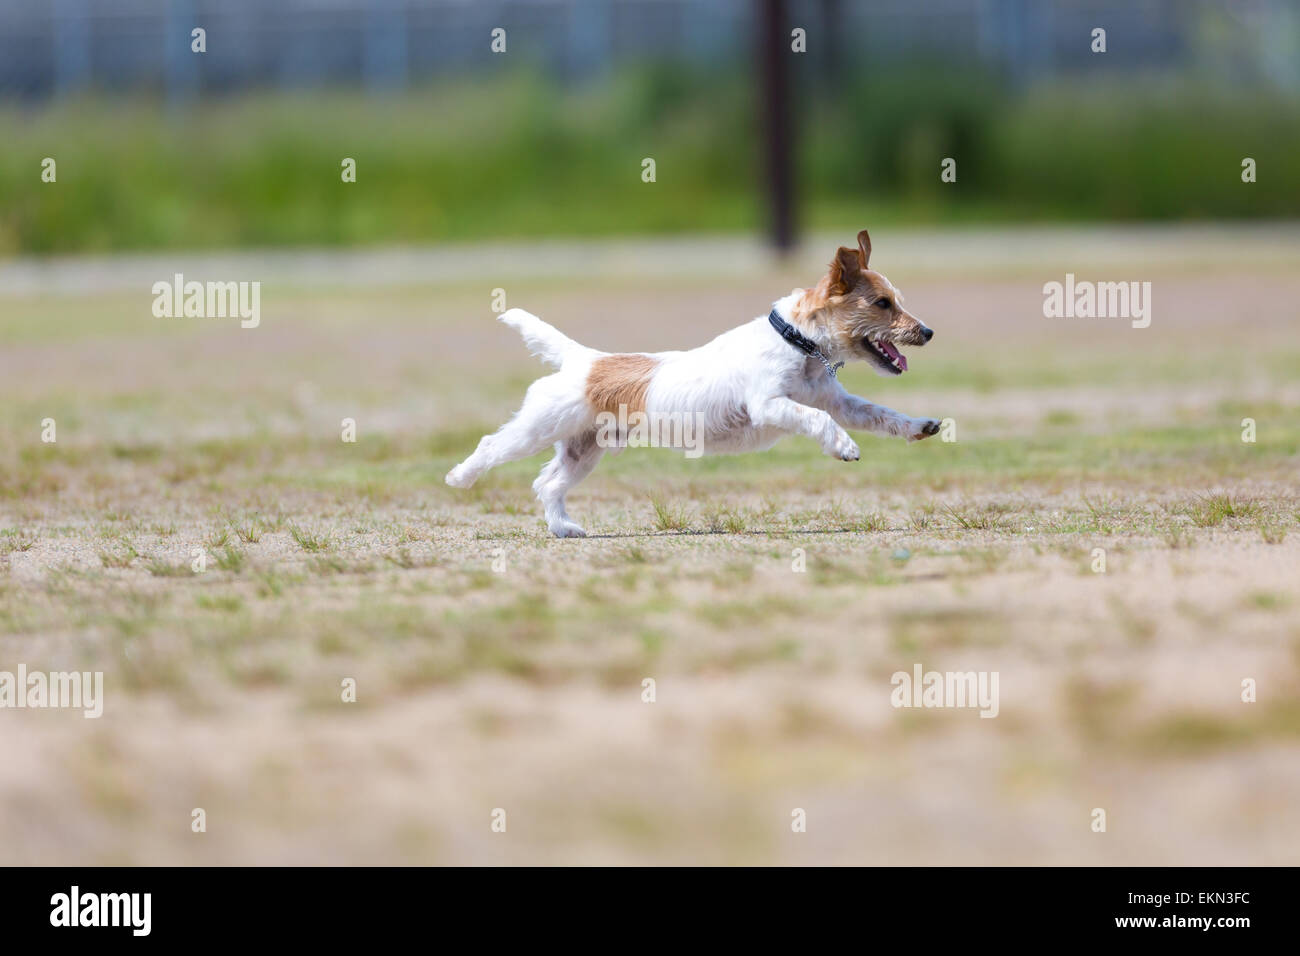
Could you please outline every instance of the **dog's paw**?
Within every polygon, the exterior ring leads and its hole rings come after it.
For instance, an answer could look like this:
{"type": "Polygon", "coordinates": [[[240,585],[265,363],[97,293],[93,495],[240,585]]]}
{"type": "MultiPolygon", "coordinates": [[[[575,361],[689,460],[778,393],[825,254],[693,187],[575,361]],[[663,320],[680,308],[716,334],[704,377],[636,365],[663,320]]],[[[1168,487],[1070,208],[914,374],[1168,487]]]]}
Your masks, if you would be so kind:
{"type": "Polygon", "coordinates": [[[462,464],[452,469],[445,477],[446,484],[452,487],[461,488],[468,488],[474,484],[475,479],[462,464]]]}
{"type": "Polygon", "coordinates": [[[913,429],[908,436],[908,441],[918,441],[936,434],[940,431],[941,424],[939,420],[931,419],[917,419],[913,421],[913,429]]]}
{"type": "Polygon", "coordinates": [[[584,529],[576,523],[570,520],[562,520],[549,525],[549,530],[558,538],[581,538],[586,537],[586,533],[584,529]]]}
{"type": "Polygon", "coordinates": [[[845,461],[856,461],[860,459],[860,450],[857,444],[845,433],[841,433],[833,442],[824,449],[829,456],[845,461]]]}

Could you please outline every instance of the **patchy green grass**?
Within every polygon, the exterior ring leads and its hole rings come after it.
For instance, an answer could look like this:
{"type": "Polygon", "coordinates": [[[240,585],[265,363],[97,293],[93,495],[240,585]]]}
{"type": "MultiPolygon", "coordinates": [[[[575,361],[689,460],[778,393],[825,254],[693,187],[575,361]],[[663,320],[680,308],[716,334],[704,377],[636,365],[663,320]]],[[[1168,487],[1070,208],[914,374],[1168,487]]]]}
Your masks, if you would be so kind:
{"type": "Polygon", "coordinates": [[[113,547],[99,551],[99,558],[102,565],[107,568],[125,568],[130,566],[141,556],[132,543],[123,539],[119,539],[114,543],[113,547]]]}
{"type": "Polygon", "coordinates": [[[689,527],[690,517],[689,509],[684,505],[655,498],[651,498],[651,503],[654,513],[656,530],[673,532],[684,531],[689,527]]]}
{"type": "Polygon", "coordinates": [[[247,553],[233,545],[227,544],[212,551],[218,569],[238,574],[247,566],[248,560],[247,553]]]}
{"type": "Polygon", "coordinates": [[[1215,527],[1228,519],[1251,517],[1260,513],[1257,503],[1235,497],[1228,492],[1199,496],[1189,510],[1193,521],[1199,527],[1215,527]]]}
{"type": "Polygon", "coordinates": [[[327,530],[310,529],[300,525],[290,524],[289,531],[294,541],[305,551],[313,553],[328,550],[332,544],[332,534],[327,530]]]}
{"type": "MultiPolygon", "coordinates": [[[[589,862],[1025,862],[1113,864],[1115,851],[1060,807],[1161,806],[1124,839],[1126,861],[1286,863],[1296,848],[1284,838],[1300,796],[1288,775],[1297,692],[1300,412],[1288,387],[1288,327],[1256,368],[1154,336],[1131,340],[1138,372],[1116,371],[1111,342],[1046,343],[1031,323],[1019,361],[1006,361],[1014,336],[924,355],[902,385],[844,370],[845,385],[905,410],[956,415],[958,441],[908,444],[862,436],[862,462],[833,462],[802,438],[760,454],[690,460],[668,450],[632,450],[607,460],[568,500],[588,539],[553,540],[529,488],[544,454],[493,471],[469,492],[446,488],[442,475],[506,417],[538,370],[486,314],[481,288],[328,294],[286,292],[257,333],[152,324],[124,298],[33,305],[0,378],[0,649],[28,665],[104,672],[107,719],[70,724],[66,714],[15,714],[5,760],[30,770],[20,792],[0,797],[0,858],[5,862],[458,862],[487,860],[589,862]],[[1001,674],[1000,715],[892,707],[891,678],[914,667],[1001,674]],[[812,806],[832,845],[789,841],[789,808],[812,806]],[[1142,419],[1125,399],[1103,407],[1133,373],[1166,405],[1142,419]],[[221,840],[192,840],[184,812],[198,805],[221,821],[221,840]],[[489,842],[484,808],[509,807],[512,842],[489,842]],[[453,322],[463,339],[454,361],[427,359],[453,322]],[[1220,780],[1191,811],[1183,798],[1190,778],[1220,780]],[[1275,826],[1243,828],[1266,790],[1275,826]],[[44,445],[31,425],[56,415],[60,441],[44,445]],[[969,839],[972,818],[999,834],[995,845],[969,839]],[[340,443],[338,421],[355,416],[361,440],[340,443]],[[1257,442],[1240,441],[1241,418],[1258,419],[1257,442]],[[1226,381],[1230,402],[1201,392],[1226,381]]],[[[683,336],[709,315],[708,289],[661,286],[629,298],[629,309],[683,317],[683,336]]],[[[589,317],[583,338],[601,339],[609,289],[570,291],[542,283],[528,292],[557,314],[589,317]]]]}

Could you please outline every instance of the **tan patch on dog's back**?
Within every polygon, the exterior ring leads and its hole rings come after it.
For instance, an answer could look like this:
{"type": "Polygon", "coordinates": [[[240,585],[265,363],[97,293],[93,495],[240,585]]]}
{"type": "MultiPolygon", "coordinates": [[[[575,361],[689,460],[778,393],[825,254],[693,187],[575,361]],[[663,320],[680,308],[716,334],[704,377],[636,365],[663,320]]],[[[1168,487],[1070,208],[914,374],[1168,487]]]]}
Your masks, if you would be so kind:
{"type": "Polygon", "coordinates": [[[606,411],[617,415],[620,405],[626,406],[627,412],[644,411],[647,391],[659,361],[649,355],[628,353],[605,356],[593,362],[587,381],[585,392],[588,402],[598,411],[606,411]]]}

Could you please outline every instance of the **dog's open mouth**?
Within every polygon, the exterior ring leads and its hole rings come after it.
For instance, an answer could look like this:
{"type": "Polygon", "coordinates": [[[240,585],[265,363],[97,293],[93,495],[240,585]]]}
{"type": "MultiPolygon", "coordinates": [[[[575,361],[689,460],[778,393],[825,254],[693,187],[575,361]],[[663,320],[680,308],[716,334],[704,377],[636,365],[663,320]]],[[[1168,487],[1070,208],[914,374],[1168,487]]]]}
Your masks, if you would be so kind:
{"type": "Polygon", "coordinates": [[[881,341],[874,341],[868,338],[864,340],[864,344],[874,357],[881,368],[892,374],[901,374],[908,369],[907,360],[897,348],[889,342],[881,341]]]}

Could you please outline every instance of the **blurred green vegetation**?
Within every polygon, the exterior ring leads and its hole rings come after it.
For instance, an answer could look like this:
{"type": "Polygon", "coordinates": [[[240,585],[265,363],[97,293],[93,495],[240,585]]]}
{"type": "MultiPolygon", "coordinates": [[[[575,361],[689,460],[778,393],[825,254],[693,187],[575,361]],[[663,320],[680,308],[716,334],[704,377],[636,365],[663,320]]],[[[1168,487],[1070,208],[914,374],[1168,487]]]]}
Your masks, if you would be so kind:
{"type": "MultiPolygon", "coordinates": [[[[94,98],[66,101],[39,111],[0,109],[0,254],[164,248],[418,242],[475,238],[754,230],[764,223],[762,156],[753,90],[745,78],[661,66],[624,70],[600,84],[572,89],[536,75],[512,74],[380,98],[342,92],[281,93],[203,102],[188,110],[169,109],[155,101],[94,98]],[[357,184],[341,183],[342,157],[357,160],[357,184]],[[40,182],[41,160],[57,160],[57,184],[40,182]],[[641,181],[643,157],[656,159],[657,183],[641,181]]],[[[863,221],[1106,220],[1290,217],[1300,214],[1300,113],[1296,100],[1252,89],[1230,91],[1170,78],[1069,82],[1017,91],[988,76],[920,66],[832,86],[801,79],[797,105],[799,199],[804,226],[852,229],[863,221]],[[1247,155],[1257,160],[1259,183],[1242,184],[1241,161],[1247,155]],[[940,183],[940,161],[957,159],[957,184],[940,183]]]]}

